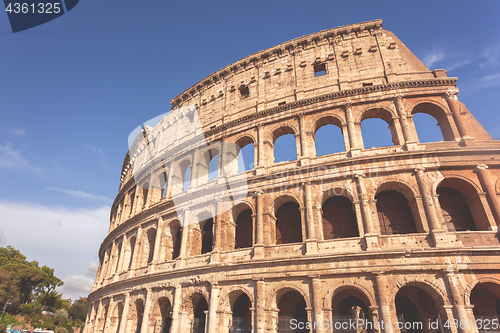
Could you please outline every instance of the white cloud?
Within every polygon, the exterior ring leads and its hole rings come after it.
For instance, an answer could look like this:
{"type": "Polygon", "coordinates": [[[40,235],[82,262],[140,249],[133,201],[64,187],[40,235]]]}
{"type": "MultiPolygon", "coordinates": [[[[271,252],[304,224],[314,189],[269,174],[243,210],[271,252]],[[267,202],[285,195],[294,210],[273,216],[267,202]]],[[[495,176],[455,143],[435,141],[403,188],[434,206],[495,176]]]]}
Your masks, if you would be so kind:
{"type": "Polygon", "coordinates": [[[496,43],[487,47],[480,58],[484,61],[479,64],[480,69],[492,69],[496,67],[500,64],[500,43],[496,43]]]}
{"type": "Polygon", "coordinates": [[[62,207],[48,207],[36,204],[5,201],[0,201],[0,220],[3,236],[8,238],[8,244],[21,251],[29,261],[36,260],[41,265],[46,265],[55,269],[55,275],[69,281],[68,285],[64,290],[64,297],[75,299],[80,296],[86,296],[90,290],[95,273],[97,257],[100,244],[106,235],[109,227],[109,218],[110,206],[104,206],[94,209],[70,209],[62,207]],[[71,287],[75,281],[81,281],[81,289],[71,287]],[[73,278],[79,275],[83,278],[73,278]]]}
{"type": "Polygon", "coordinates": [[[472,60],[468,59],[464,60],[460,60],[456,62],[449,66],[445,66],[445,69],[449,71],[456,69],[461,67],[472,63],[472,60]]]}
{"type": "Polygon", "coordinates": [[[432,52],[423,57],[423,61],[427,68],[432,69],[433,64],[444,59],[445,55],[443,52],[432,52]]]}
{"type": "Polygon", "coordinates": [[[12,128],[11,127],[10,132],[12,135],[20,137],[20,136],[24,136],[26,133],[25,129],[21,128],[12,128]]]}
{"type": "Polygon", "coordinates": [[[16,169],[27,170],[38,174],[42,171],[31,164],[23,157],[21,152],[17,150],[13,149],[13,145],[9,142],[4,145],[0,145],[0,167],[11,169],[16,169]]]}
{"type": "Polygon", "coordinates": [[[71,196],[78,198],[87,199],[93,199],[105,201],[109,202],[113,200],[111,199],[103,196],[99,196],[89,193],[81,191],[77,191],[58,188],[52,187],[48,187],[47,190],[55,191],[70,195],[71,196]]]}
{"type": "Polygon", "coordinates": [[[64,294],[64,298],[68,298],[74,301],[80,297],[86,297],[91,291],[94,281],[93,279],[84,276],[78,275],[74,275],[68,277],[64,279],[64,286],[57,288],[57,292],[64,294]]]}

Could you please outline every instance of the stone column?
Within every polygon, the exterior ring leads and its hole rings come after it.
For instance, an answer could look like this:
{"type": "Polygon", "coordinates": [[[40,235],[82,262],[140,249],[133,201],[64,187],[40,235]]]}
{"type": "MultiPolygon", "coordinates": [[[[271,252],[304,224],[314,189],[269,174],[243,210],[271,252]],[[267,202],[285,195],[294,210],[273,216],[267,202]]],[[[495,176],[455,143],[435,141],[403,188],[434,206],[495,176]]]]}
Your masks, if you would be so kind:
{"type": "Polygon", "coordinates": [[[402,128],[403,135],[406,146],[407,144],[407,149],[409,148],[408,145],[410,143],[416,143],[416,141],[413,137],[412,133],[409,126],[406,114],[403,103],[403,96],[399,95],[392,100],[396,108],[397,112],[399,116],[400,124],[402,128]]]}
{"type": "Polygon", "coordinates": [[[429,224],[430,231],[443,231],[439,222],[435,209],[430,191],[425,179],[424,172],[425,169],[421,168],[416,168],[414,171],[417,182],[421,192],[427,219],[430,223],[429,224]]]}
{"type": "Polygon", "coordinates": [[[264,125],[260,124],[257,126],[258,146],[257,166],[258,167],[262,167],[265,165],[264,146],[264,131],[263,126],[264,125]]]}
{"type": "Polygon", "coordinates": [[[304,121],[305,115],[301,112],[298,117],[299,125],[300,144],[300,148],[301,156],[300,154],[301,165],[305,165],[309,164],[310,157],[309,155],[309,151],[307,143],[307,135],[305,126],[304,121]]]}
{"type": "Polygon", "coordinates": [[[312,283],[312,290],[313,308],[314,316],[313,321],[320,323],[315,332],[319,333],[323,333],[324,331],[322,323],[323,317],[322,308],[323,308],[322,304],[323,294],[321,288],[321,282],[318,275],[311,277],[312,283]]]}
{"type": "Polygon", "coordinates": [[[98,332],[99,330],[101,318],[103,307],[102,300],[99,300],[98,303],[97,313],[92,327],[91,332],[98,332]]]}
{"type": "MultiPolygon", "coordinates": [[[[446,279],[447,284],[450,292],[449,295],[451,299],[450,300],[454,307],[456,318],[460,324],[462,322],[467,323],[468,317],[465,309],[463,296],[460,292],[456,283],[455,275],[453,269],[446,269],[444,272],[446,279]]],[[[459,324],[458,332],[462,333],[466,333],[470,332],[469,324],[466,329],[461,329],[459,324]]]]}
{"type": "Polygon", "coordinates": [[[122,238],[121,247],[119,256],[115,271],[115,277],[121,273],[123,264],[125,251],[126,245],[126,235],[123,235],[122,238]]]}
{"type": "Polygon", "coordinates": [[[492,209],[493,214],[496,220],[497,225],[500,225],[500,200],[496,193],[495,184],[488,171],[488,165],[481,164],[476,166],[475,171],[478,175],[478,177],[483,187],[486,192],[487,198],[489,202],[492,209]]]}
{"type": "MultiPolygon", "coordinates": [[[[179,265],[178,267],[180,268],[184,266],[184,262],[187,258],[187,249],[189,234],[190,216],[190,212],[189,208],[184,208],[183,213],[182,220],[181,218],[182,235],[180,248],[179,255],[178,260],[179,258],[179,265]]],[[[176,263],[176,267],[177,269],[177,265],[176,263]]]]}
{"type": "Polygon", "coordinates": [[[370,204],[369,204],[365,190],[363,179],[364,175],[359,173],[354,175],[356,182],[356,188],[360,204],[361,211],[363,220],[363,224],[365,233],[364,236],[366,240],[367,249],[368,248],[378,247],[378,233],[376,233],[371,216],[370,204]]]}
{"type": "Polygon", "coordinates": [[[182,289],[181,285],[177,285],[175,288],[173,304],[172,313],[172,317],[171,328],[170,332],[181,332],[180,329],[180,314],[182,299],[182,289]]]}
{"type": "Polygon", "coordinates": [[[130,292],[127,292],[126,295],[124,302],[124,306],[122,314],[122,318],[119,332],[117,333],[128,333],[127,328],[129,323],[128,318],[130,307],[130,292]]]}
{"type": "Polygon", "coordinates": [[[159,263],[160,259],[161,245],[162,236],[164,227],[164,223],[163,218],[160,217],[158,220],[156,234],[155,243],[152,262],[153,264],[153,271],[155,270],[155,266],[159,263]]]}
{"type": "Polygon", "coordinates": [[[151,288],[147,288],[147,293],[145,299],[145,304],[144,308],[143,317],[141,328],[141,333],[149,333],[148,330],[150,322],[149,323],[150,315],[152,307],[152,292],[151,288]]]}
{"type": "Polygon", "coordinates": [[[111,319],[112,315],[113,305],[114,302],[112,297],[111,296],[108,306],[108,310],[104,325],[103,330],[104,333],[108,333],[109,331],[111,319]]]}
{"type": "Polygon", "coordinates": [[[395,311],[395,304],[390,304],[392,303],[389,297],[388,284],[386,276],[379,272],[374,272],[376,289],[378,295],[379,305],[380,320],[384,322],[384,330],[381,332],[388,333],[393,333],[393,327],[387,327],[387,323],[391,323],[392,326],[398,324],[392,319],[397,317],[393,309],[393,307],[395,311]]]}
{"type": "Polygon", "coordinates": [[[130,240],[125,233],[123,237],[122,247],[122,250],[123,256],[121,260],[121,263],[119,267],[119,272],[117,273],[121,273],[123,272],[129,267],[125,266],[128,264],[125,260],[126,254],[128,250],[127,249],[129,245],[130,241],[130,240]]]}
{"type": "Polygon", "coordinates": [[[443,97],[446,101],[452,113],[459,132],[462,140],[474,140],[474,137],[472,135],[472,131],[470,130],[468,120],[466,119],[465,112],[463,115],[460,111],[461,107],[461,103],[457,100],[458,88],[453,90],[449,90],[445,93],[443,97]]]}
{"type": "Polygon", "coordinates": [[[107,278],[107,274],[109,266],[109,253],[110,253],[107,249],[104,253],[104,255],[101,270],[101,284],[103,284],[107,278]]]}
{"type": "Polygon", "coordinates": [[[255,313],[254,323],[255,333],[264,333],[265,327],[265,315],[264,311],[265,295],[264,297],[265,291],[265,282],[259,279],[256,283],[255,304],[254,306],[256,310],[255,313]]]}
{"type": "Polygon", "coordinates": [[[350,147],[350,152],[351,156],[355,156],[359,155],[359,154],[361,147],[358,141],[357,131],[356,130],[355,125],[352,114],[352,104],[349,102],[344,105],[345,118],[346,117],[348,131],[350,147]]]}
{"type": "Polygon", "coordinates": [[[132,264],[130,268],[133,277],[133,273],[135,269],[137,269],[140,263],[140,258],[142,254],[141,248],[142,240],[142,226],[140,225],[139,224],[138,228],[135,245],[132,261],[132,264]]]}
{"type": "Polygon", "coordinates": [[[219,287],[217,283],[213,283],[211,286],[210,299],[209,304],[208,325],[208,332],[218,332],[220,331],[217,326],[217,308],[219,291],[219,287]]]}
{"type": "Polygon", "coordinates": [[[256,193],[256,207],[257,205],[256,228],[255,233],[256,237],[254,247],[254,258],[262,258],[264,255],[264,201],[265,203],[264,197],[265,195],[263,191],[259,190],[256,193]]]}
{"type": "Polygon", "coordinates": [[[311,182],[304,182],[302,184],[305,194],[305,208],[306,216],[305,220],[307,233],[305,242],[306,244],[306,254],[317,254],[318,252],[317,240],[316,236],[314,216],[313,211],[312,203],[311,182]]]}

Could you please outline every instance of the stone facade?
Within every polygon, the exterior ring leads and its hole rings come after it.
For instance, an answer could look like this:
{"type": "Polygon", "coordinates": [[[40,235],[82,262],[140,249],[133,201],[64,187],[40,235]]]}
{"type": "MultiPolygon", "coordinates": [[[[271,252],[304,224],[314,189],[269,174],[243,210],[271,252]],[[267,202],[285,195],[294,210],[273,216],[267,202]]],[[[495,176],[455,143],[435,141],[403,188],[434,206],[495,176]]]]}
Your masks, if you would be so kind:
{"type": "MultiPolygon", "coordinates": [[[[237,332],[334,332],[349,320],[366,319],[361,326],[343,331],[404,332],[397,326],[422,322],[422,329],[405,328],[409,332],[478,332],[474,319],[491,320],[500,313],[500,246],[497,226],[500,222],[500,142],[493,140],[457,97],[456,78],[449,78],[444,70],[429,71],[393,33],[382,29],[381,19],[327,30],[286,42],[251,55],[210,75],[172,100],[173,110],[194,105],[203,130],[188,135],[203,135],[209,144],[207,149],[191,147],[189,141],[178,143],[166,160],[153,156],[141,163],[149,166],[148,171],[133,175],[132,166],[138,159],[129,153],[124,162],[119,191],[112,207],[110,229],[99,250],[100,264],[94,287],[89,297],[89,309],[84,333],[237,332]],[[254,168],[244,172],[248,193],[237,205],[217,197],[213,198],[206,189],[227,186],[224,179],[236,176],[234,161],[239,149],[224,149],[226,141],[242,148],[253,144],[254,168]],[[387,122],[394,145],[372,149],[363,145],[361,122],[369,118],[379,118],[387,122]],[[346,151],[317,157],[315,135],[322,126],[331,124],[340,127],[346,151]],[[444,141],[421,143],[412,118],[416,113],[425,113],[437,119],[444,141]],[[281,135],[295,135],[297,160],[274,163],[274,144],[281,135]],[[290,321],[324,323],[312,329],[290,329],[290,321]],[[210,162],[217,156],[221,157],[215,179],[209,179],[210,162]],[[187,205],[195,194],[204,205],[187,205]],[[455,320],[460,324],[447,327],[446,322],[455,320]],[[222,170],[226,167],[234,171],[227,176],[222,170]]],[[[145,148],[155,144],[154,139],[163,134],[155,129],[144,128],[145,148]]],[[[178,116],[190,118],[189,109],[178,116]]]]}

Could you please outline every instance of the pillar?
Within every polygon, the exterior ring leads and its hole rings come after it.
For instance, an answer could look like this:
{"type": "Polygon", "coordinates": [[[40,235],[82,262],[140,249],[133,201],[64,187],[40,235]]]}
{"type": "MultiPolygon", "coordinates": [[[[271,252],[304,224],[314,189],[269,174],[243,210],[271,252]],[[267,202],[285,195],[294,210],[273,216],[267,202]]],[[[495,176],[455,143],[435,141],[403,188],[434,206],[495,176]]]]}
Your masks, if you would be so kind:
{"type": "Polygon", "coordinates": [[[301,165],[306,165],[309,163],[309,159],[310,159],[308,146],[307,141],[307,132],[305,126],[305,115],[301,112],[298,117],[299,122],[300,148],[301,156],[300,154],[301,165]]]}
{"type": "MultiPolygon", "coordinates": [[[[453,269],[448,269],[444,272],[446,280],[450,293],[449,295],[451,299],[450,300],[453,305],[455,312],[456,318],[459,323],[467,323],[468,317],[465,309],[463,296],[461,294],[456,283],[455,275],[453,269]]],[[[463,333],[467,333],[471,332],[469,325],[464,329],[460,328],[460,325],[458,325],[458,332],[463,333]]]]}
{"type": "Polygon", "coordinates": [[[125,251],[126,245],[126,235],[123,235],[122,237],[120,253],[119,254],[118,261],[115,270],[115,276],[116,276],[122,272],[122,268],[123,264],[125,251]]]}
{"type": "Polygon", "coordinates": [[[350,148],[351,156],[356,156],[358,155],[361,148],[361,147],[358,142],[357,132],[355,126],[352,114],[352,104],[347,102],[344,106],[344,110],[347,123],[348,132],[350,148]]]}
{"type": "Polygon", "coordinates": [[[483,187],[486,192],[487,198],[490,204],[494,217],[498,226],[500,223],[500,201],[496,193],[495,185],[494,181],[488,171],[488,165],[481,164],[476,166],[475,171],[478,175],[478,177],[483,187]]]}
{"type": "Polygon", "coordinates": [[[141,252],[142,236],[142,227],[143,226],[139,225],[136,238],[134,253],[133,252],[134,257],[132,259],[131,271],[133,272],[138,266],[140,263],[141,252]]]}
{"type": "Polygon", "coordinates": [[[103,327],[103,331],[104,333],[108,333],[110,325],[112,315],[113,305],[113,298],[110,298],[110,300],[108,306],[108,310],[107,315],[105,319],[105,322],[103,327]]]}
{"type": "Polygon", "coordinates": [[[312,202],[311,184],[310,182],[306,182],[302,184],[304,189],[305,195],[306,211],[307,239],[316,239],[315,235],[315,231],[314,218],[312,202]]]}
{"type": "Polygon", "coordinates": [[[323,294],[321,288],[321,282],[318,276],[314,276],[310,279],[312,279],[312,287],[313,309],[314,315],[313,322],[320,323],[315,332],[319,333],[323,333],[324,331],[322,323],[323,317],[322,308],[322,304],[323,294]]]}
{"type": "Polygon", "coordinates": [[[433,203],[433,199],[430,192],[429,188],[424,177],[424,170],[426,169],[420,168],[415,169],[415,174],[420,191],[421,192],[427,219],[430,223],[429,224],[430,231],[443,231],[439,222],[433,203]]]}
{"type": "Polygon", "coordinates": [[[265,283],[261,280],[256,281],[256,285],[255,306],[256,311],[255,312],[254,328],[256,333],[264,333],[265,327],[265,319],[264,306],[265,298],[264,294],[265,290],[265,283]]]}
{"type": "Polygon", "coordinates": [[[466,118],[465,113],[463,114],[460,112],[461,108],[461,104],[458,100],[457,96],[458,92],[458,88],[453,90],[449,90],[445,93],[443,97],[446,101],[452,113],[459,132],[462,140],[467,139],[474,139],[470,130],[468,121],[466,118]]]}
{"type": "Polygon", "coordinates": [[[154,250],[152,264],[153,262],[153,267],[158,264],[160,260],[161,242],[163,232],[164,224],[163,218],[160,217],[158,220],[156,234],[154,250]]]}
{"type": "Polygon", "coordinates": [[[180,329],[180,314],[182,299],[182,289],[181,285],[177,285],[175,288],[173,305],[172,314],[172,319],[171,328],[170,332],[181,332],[180,329]]]}
{"type": "Polygon", "coordinates": [[[217,328],[217,309],[219,290],[219,286],[215,283],[211,285],[210,300],[209,304],[208,323],[208,332],[220,332],[217,328]]]}
{"type": "Polygon", "coordinates": [[[367,248],[375,248],[379,247],[378,242],[378,233],[376,233],[371,216],[370,202],[368,202],[363,180],[364,175],[360,174],[355,174],[354,176],[356,180],[356,189],[359,200],[361,210],[361,214],[363,219],[364,235],[366,242],[367,248]]]}
{"type": "MultiPolygon", "coordinates": [[[[179,263],[179,267],[183,267],[184,263],[182,263],[186,260],[187,256],[187,247],[189,232],[190,216],[190,212],[189,208],[185,208],[183,211],[183,216],[181,220],[182,232],[182,236],[180,250],[178,259],[180,260],[179,263]]],[[[177,264],[176,267],[177,269],[177,264]]]]}
{"type": "Polygon", "coordinates": [[[406,114],[403,103],[403,98],[400,94],[393,99],[393,102],[396,108],[397,114],[399,115],[399,119],[403,134],[403,139],[404,137],[405,144],[412,143],[416,142],[416,141],[413,137],[412,133],[409,126],[406,114]]]}
{"type": "Polygon", "coordinates": [[[395,310],[395,304],[390,304],[394,302],[392,302],[389,297],[388,285],[386,276],[379,272],[374,273],[375,279],[375,283],[378,296],[379,308],[380,319],[384,322],[384,328],[381,332],[388,333],[393,333],[393,327],[387,327],[387,323],[391,323],[391,325],[395,325],[398,323],[393,320],[393,318],[396,319],[397,317],[393,310],[393,307],[395,310]]]}
{"type": "Polygon", "coordinates": [[[149,319],[152,307],[152,290],[149,288],[147,288],[147,294],[146,292],[144,311],[143,315],[143,319],[141,327],[141,333],[149,333],[148,328],[150,327],[149,323],[149,319]]]}
{"type": "Polygon", "coordinates": [[[122,314],[122,319],[120,329],[118,333],[127,333],[127,329],[129,322],[128,323],[128,318],[130,307],[130,292],[127,292],[126,295],[124,302],[124,306],[122,314]]]}
{"type": "Polygon", "coordinates": [[[263,126],[264,125],[260,124],[257,126],[258,146],[257,166],[257,167],[261,167],[265,165],[264,146],[264,131],[263,126]]]}

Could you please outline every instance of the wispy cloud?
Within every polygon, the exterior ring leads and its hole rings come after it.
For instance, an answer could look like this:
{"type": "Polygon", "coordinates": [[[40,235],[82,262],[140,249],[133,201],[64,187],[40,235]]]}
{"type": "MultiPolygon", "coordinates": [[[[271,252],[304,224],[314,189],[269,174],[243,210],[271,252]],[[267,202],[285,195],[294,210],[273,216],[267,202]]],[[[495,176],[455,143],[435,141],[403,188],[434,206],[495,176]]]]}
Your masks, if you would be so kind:
{"type": "Polygon", "coordinates": [[[446,66],[446,69],[450,71],[472,63],[473,61],[470,59],[463,59],[465,60],[460,60],[448,66],[446,66]]]}
{"type": "Polygon", "coordinates": [[[438,62],[444,59],[445,58],[445,54],[441,51],[432,51],[423,57],[423,61],[427,68],[431,69],[434,63],[438,62]]]}
{"type": "Polygon", "coordinates": [[[89,193],[82,191],[69,190],[55,187],[48,187],[47,190],[61,192],[59,193],[67,194],[73,197],[84,199],[100,200],[108,202],[112,201],[113,200],[104,196],[100,196],[89,193]]]}
{"type": "Polygon", "coordinates": [[[25,170],[39,174],[41,173],[41,169],[29,163],[27,159],[22,155],[21,151],[14,149],[12,143],[7,142],[3,145],[0,145],[0,168],[14,169],[17,170],[25,170]]]}
{"type": "Polygon", "coordinates": [[[63,207],[52,207],[29,203],[23,203],[8,201],[0,201],[0,220],[2,227],[2,235],[8,239],[7,244],[19,249],[29,260],[36,260],[42,265],[46,265],[55,269],[55,274],[65,281],[64,297],[75,299],[80,296],[86,296],[89,292],[95,277],[97,254],[100,244],[108,232],[110,206],[104,206],[94,209],[70,209],[63,207]]]}
{"type": "Polygon", "coordinates": [[[26,133],[25,129],[21,128],[10,128],[9,131],[9,133],[15,136],[20,137],[26,135],[26,133]]]}
{"type": "Polygon", "coordinates": [[[481,62],[478,66],[482,69],[492,69],[497,67],[500,63],[500,42],[496,42],[485,49],[481,57],[481,62]]]}

